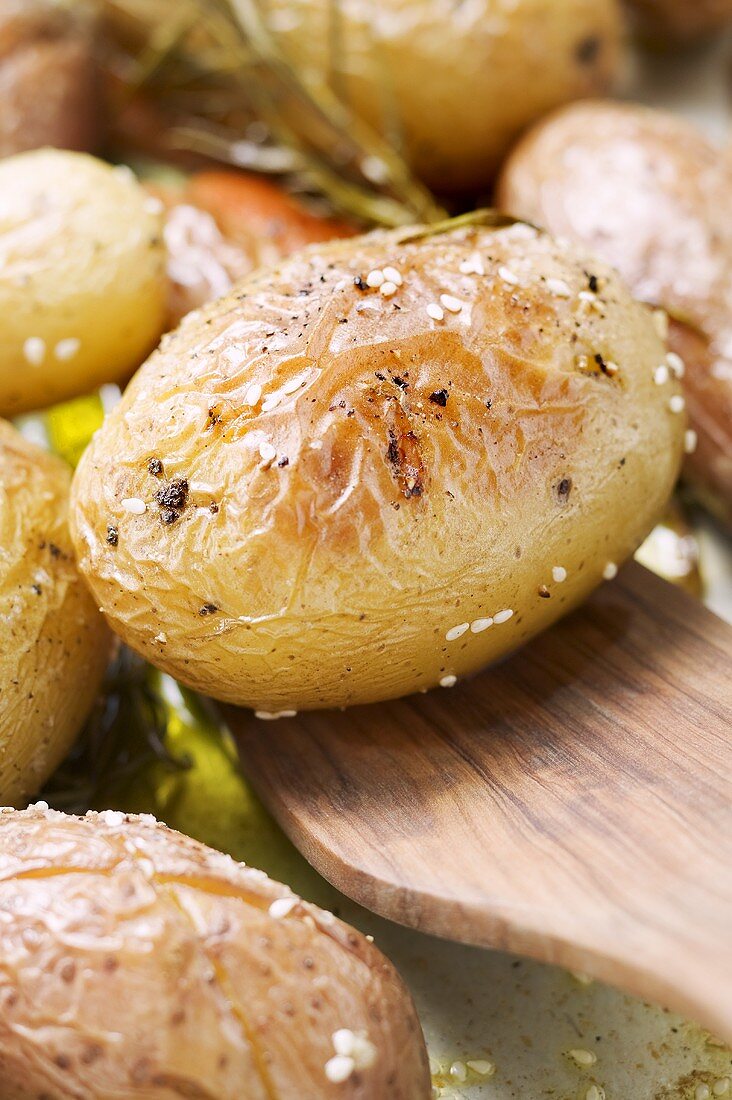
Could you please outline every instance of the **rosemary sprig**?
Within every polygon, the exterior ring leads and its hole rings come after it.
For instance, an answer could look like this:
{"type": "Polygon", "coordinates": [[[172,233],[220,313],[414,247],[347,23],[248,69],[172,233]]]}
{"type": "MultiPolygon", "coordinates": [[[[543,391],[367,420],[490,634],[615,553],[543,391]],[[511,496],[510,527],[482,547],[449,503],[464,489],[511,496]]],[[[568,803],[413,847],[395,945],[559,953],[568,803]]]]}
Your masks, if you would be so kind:
{"type": "MultiPolygon", "coordinates": [[[[107,63],[117,78],[121,73],[128,97],[142,93],[169,121],[166,138],[169,148],[202,153],[231,164],[268,172],[286,172],[294,189],[327,197],[335,209],[370,225],[395,226],[439,221],[446,215],[431,193],[414,177],[396,144],[396,111],[385,115],[384,130],[393,140],[384,137],[350,110],[335,76],[330,83],[307,80],[283,53],[256,0],[95,0],[103,14],[107,37],[107,63]],[[266,125],[267,140],[250,140],[251,123],[266,125]]],[[[331,49],[338,50],[342,35],[337,2],[331,10],[331,49]]]]}

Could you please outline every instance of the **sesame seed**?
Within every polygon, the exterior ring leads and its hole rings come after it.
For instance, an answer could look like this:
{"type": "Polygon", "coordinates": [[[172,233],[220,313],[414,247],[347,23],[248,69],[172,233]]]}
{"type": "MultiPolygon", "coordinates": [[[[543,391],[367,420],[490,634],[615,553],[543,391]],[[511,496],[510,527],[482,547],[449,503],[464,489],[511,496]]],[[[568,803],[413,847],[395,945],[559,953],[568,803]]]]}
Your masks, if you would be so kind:
{"type": "Polygon", "coordinates": [[[450,688],[454,686],[457,682],[457,676],[453,674],[448,674],[440,678],[439,685],[444,688],[450,688]]]}
{"type": "Polygon", "coordinates": [[[666,358],[668,365],[677,378],[682,378],[685,373],[685,365],[683,360],[676,352],[671,351],[667,353],[666,358]]]}
{"type": "Polygon", "coordinates": [[[447,641],[453,641],[459,639],[464,633],[468,631],[470,623],[465,622],[452,627],[447,631],[445,636],[447,641]]]}
{"type": "Polygon", "coordinates": [[[262,412],[265,413],[269,412],[276,408],[280,403],[282,398],[282,394],[278,392],[267,395],[267,396],[262,403],[262,412]]]}
{"type": "Polygon", "coordinates": [[[447,294],[440,294],[440,303],[445,309],[452,313],[458,313],[463,309],[463,304],[459,299],[447,294]]]}
{"type": "Polygon", "coordinates": [[[493,618],[495,623],[499,625],[507,621],[514,615],[514,611],[511,609],[507,609],[498,612],[493,618]]]}
{"type": "Polygon", "coordinates": [[[570,298],[572,293],[571,289],[567,283],[564,280],[556,278],[549,278],[546,282],[547,289],[554,295],[561,298],[570,298]]]}
{"type": "Polygon", "coordinates": [[[495,1064],[487,1060],[480,1059],[476,1060],[471,1060],[467,1061],[468,1068],[480,1076],[490,1076],[494,1074],[495,1070],[495,1064]]]}
{"type": "Polygon", "coordinates": [[[386,266],[383,270],[383,274],[385,279],[393,283],[398,287],[402,285],[403,279],[399,270],[392,266],[386,266]]]}
{"type": "Polygon", "coordinates": [[[367,285],[372,288],[377,288],[381,286],[385,280],[385,277],[383,271],[379,269],[373,269],[367,274],[366,281],[367,285]]]}
{"type": "Polygon", "coordinates": [[[306,380],[304,376],[300,376],[289,380],[282,385],[282,394],[289,395],[295,392],[303,386],[306,380]]]}
{"type": "Polygon", "coordinates": [[[470,275],[468,274],[484,275],[485,271],[482,259],[478,253],[473,253],[471,257],[460,264],[459,269],[462,274],[470,275]]]}
{"type": "Polygon", "coordinates": [[[46,345],[44,339],[37,337],[31,337],[25,340],[23,347],[23,353],[24,357],[29,364],[34,366],[38,366],[44,361],[46,354],[46,345]]]}
{"type": "Polygon", "coordinates": [[[656,367],[653,373],[654,382],[658,385],[663,385],[669,382],[670,375],[669,368],[664,364],[661,365],[656,367]]]}
{"type": "Polygon", "coordinates": [[[121,501],[121,506],[127,511],[132,514],[141,515],[145,513],[147,509],[147,506],[143,500],[139,498],[134,497],[132,498],[126,498],[121,501]]]}
{"type": "Polygon", "coordinates": [[[426,311],[429,317],[436,321],[440,321],[444,319],[444,311],[441,306],[436,303],[431,303],[426,306],[426,311]]]}
{"type": "Polygon", "coordinates": [[[255,717],[261,720],[277,720],[283,718],[288,718],[296,716],[297,712],[296,710],[284,710],[276,712],[272,712],[261,710],[257,710],[255,713],[255,717]]]}
{"type": "Polygon", "coordinates": [[[450,1065],[449,1072],[450,1076],[456,1080],[462,1082],[466,1081],[467,1077],[467,1068],[464,1062],[460,1061],[455,1061],[450,1065]]]}
{"type": "Polygon", "coordinates": [[[517,275],[505,266],[501,265],[498,270],[498,274],[502,281],[510,285],[518,285],[520,280],[517,275]]]}
{"type": "Polygon", "coordinates": [[[697,447],[698,439],[697,432],[691,428],[685,431],[684,442],[684,449],[686,454],[693,454],[697,447]]]}
{"type": "Polygon", "coordinates": [[[492,617],[486,617],[484,618],[478,618],[472,622],[470,628],[472,633],[480,633],[492,626],[494,621],[492,617]]]}
{"type": "Polygon", "coordinates": [[[392,281],[384,281],[380,287],[380,292],[383,297],[391,297],[396,293],[398,288],[397,284],[392,281]]]}
{"type": "Polygon", "coordinates": [[[716,1081],[712,1089],[713,1096],[727,1096],[730,1090],[730,1077],[725,1077],[716,1081]]]}
{"type": "Polygon", "coordinates": [[[268,908],[269,915],[275,919],[281,919],[288,915],[298,904],[300,899],[296,897],[281,897],[273,901],[268,908]]]}
{"type": "Polygon", "coordinates": [[[258,383],[253,383],[247,388],[244,398],[245,405],[256,406],[261,398],[262,390],[262,385],[258,383]]]}
{"type": "Polygon", "coordinates": [[[81,342],[78,338],[72,337],[59,341],[56,345],[54,351],[55,359],[62,361],[68,361],[77,355],[81,346],[81,342]]]}
{"type": "Polygon", "coordinates": [[[349,1058],[344,1054],[336,1054],[325,1063],[325,1076],[336,1085],[340,1085],[343,1081],[347,1081],[357,1066],[353,1058],[349,1058]]]}
{"type": "Polygon", "coordinates": [[[617,576],[618,570],[616,563],[612,562],[608,562],[603,569],[603,578],[606,580],[612,580],[617,576]]]}
{"type": "Polygon", "coordinates": [[[681,413],[685,407],[685,400],[682,395],[676,394],[671,397],[669,401],[669,408],[672,413],[681,413]]]}
{"type": "Polygon", "coordinates": [[[595,1084],[592,1084],[585,1093],[585,1100],[605,1100],[605,1093],[603,1089],[595,1084]]]}
{"type": "Polygon", "coordinates": [[[265,440],[259,444],[259,453],[263,462],[268,463],[273,461],[276,456],[276,449],[269,441],[265,440]]]}
{"type": "Polygon", "coordinates": [[[561,566],[554,566],[552,569],[552,574],[553,580],[557,583],[562,583],[566,580],[567,576],[567,572],[565,568],[561,566]]]}
{"type": "Polygon", "coordinates": [[[570,1049],[567,1053],[570,1058],[579,1066],[589,1066],[595,1064],[597,1060],[597,1057],[595,1053],[586,1049],[570,1049]]]}
{"type": "Polygon", "coordinates": [[[695,1100],[709,1100],[711,1094],[708,1085],[702,1083],[702,1084],[697,1085],[694,1094],[695,1100]]]}
{"type": "Polygon", "coordinates": [[[665,341],[667,339],[669,330],[669,320],[668,315],[665,310],[659,309],[653,310],[652,318],[655,330],[660,338],[665,341]]]}

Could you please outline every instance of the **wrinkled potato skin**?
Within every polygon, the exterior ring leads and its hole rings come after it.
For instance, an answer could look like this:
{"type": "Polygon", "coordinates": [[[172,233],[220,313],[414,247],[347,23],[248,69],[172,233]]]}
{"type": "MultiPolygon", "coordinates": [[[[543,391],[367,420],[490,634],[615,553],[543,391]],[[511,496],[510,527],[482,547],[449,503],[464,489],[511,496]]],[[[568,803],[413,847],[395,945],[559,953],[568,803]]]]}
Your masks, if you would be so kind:
{"type": "Polygon", "coordinates": [[[124,381],[155,345],[165,325],[166,286],[160,216],[147,208],[148,196],[130,174],[112,168],[84,154],[41,149],[0,162],[0,314],[3,319],[3,338],[0,344],[0,415],[8,416],[46,406],[89,391],[105,382],[124,381]],[[29,337],[45,341],[45,356],[41,364],[29,364],[23,349],[29,337]],[[81,342],[77,352],[65,360],[54,354],[59,342],[73,338],[81,342]]]}
{"type": "Polygon", "coordinates": [[[92,28],[78,9],[72,11],[63,9],[49,0],[0,0],[0,158],[47,145],[81,151],[91,151],[95,146],[98,128],[92,28]]]}
{"type": "Polygon", "coordinates": [[[644,31],[653,36],[684,41],[691,37],[703,36],[725,28],[732,22],[732,0],[628,0],[634,10],[644,31]]]}
{"type": "Polygon", "coordinates": [[[498,201],[501,208],[546,227],[549,231],[581,242],[619,270],[639,299],[665,308],[676,320],[670,331],[670,342],[687,364],[684,384],[691,422],[699,437],[698,451],[688,459],[687,475],[732,515],[732,159],[723,157],[693,126],[676,116],[633,105],[592,102],[567,108],[531,131],[508,160],[499,183],[498,201]]]}
{"type": "Polygon", "coordinates": [[[34,807],[24,812],[0,812],[0,912],[3,916],[3,966],[0,975],[0,1075],[4,1099],[155,1100],[196,1097],[202,1100],[300,1100],[427,1100],[430,1090],[424,1045],[411,999],[392,966],[362,935],[311,904],[299,901],[287,915],[276,920],[267,912],[274,899],[295,896],[266,876],[148,819],[107,812],[81,819],[34,807]],[[323,1069],[333,1054],[332,1033],[341,1028],[365,1032],[375,1049],[375,1062],[341,1083],[330,1083],[323,1069]]]}
{"type": "Polygon", "coordinates": [[[597,270],[606,283],[595,310],[577,296],[587,289],[591,261],[520,225],[504,229],[460,229],[409,242],[410,231],[383,233],[311,248],[237,285],[231,295],[187,318],[137,375],[81,461],[73,487],[73,532],[81,566],[115,631],[153,662],[211,696],[269,711],[352,704],[398,696],[477,669],[517,646],[583,599],[600,580],[606,561],[622,562],[636,547],[669,497],[680,463],[684,418],[668,410],[677,383],[656,387],[651,373],[665,353],[646,308],[635,303],[610,270],[597,270]],[[405,283],[392,298],[353,281],[389,263],[400,269],[405,283]],[[452,626],[513,609],[511,621],[447,642],[452,626]],[[465,304],[436,323],[426,312],[443,292],[465,304]],[[174,479],[186,479],[190,493],[175,512],[164,505],[174,479]],[[574,356],[598,354],[620,366],[611,379],[593,362],[578,368],[574,356]],[[462,274],[459,268],[477,252],[486,267],[484,276],[462,274]],[[518,272],[524,287],[509,286],[498,274],[503,265],[518,272]],[[130,515],[121,502],[133,497],[148,505],[143,515],[130,515]],[[110,548],[103,537],[109,522],[119,525],[119,546],[110,548]],[[545,278],[567,280],[567,299],[548,289],[545,278]],[[566,583],[552,584],[554,565],[567,568],[566,583]],[[268,441],[277,453],[271,464],[259,448],[268,441]],[[147,468],[151,457],[163,462],[162,477],[147,468]]]}
{"type": "Polygon", "coordinates": [[[70,748],[101,686],[110,646],[108,629],[74,564],[67,524],[70,472],[64,463],[25,441],[11,426],[0,420],[0,804],[18,804],[38,790],[70,748]]]}
{"type": "Polygon", "coordinates": [[[153,186],[149,189],[165,204],[164,237],[168,254],[169,304],[169,327],[174,327],[188,312],[227,292],[235,281],[260,266],[274,263],[307,244],[353,235],[355,231],[344,223],[312,213],[277,186],[264,179],[244,173],[229,171],[208,171],[194,174],[183,189],[153,186]]]}
{"type": "Polygon", "coordinates": [[[273,0],[267,6],[270,23],[289,58],[303,73],[325,81],[332,71],[333,42],[337,40],[339,84],[355,111],[376,129],[402,133],[406,156],[417,173],[436,191],[476,190],[489,184],[505,152],[525,127],[562,103],[607,91],[614,82],[621,56],[622,18],[617,0],[518,0],[512,5],[483,0],[459,5],[450,0],[388,0],[379,4],[358,0],[337,6],[341,16],[335,36],[330,26],[334,7],[329,0],[273,0]]]}

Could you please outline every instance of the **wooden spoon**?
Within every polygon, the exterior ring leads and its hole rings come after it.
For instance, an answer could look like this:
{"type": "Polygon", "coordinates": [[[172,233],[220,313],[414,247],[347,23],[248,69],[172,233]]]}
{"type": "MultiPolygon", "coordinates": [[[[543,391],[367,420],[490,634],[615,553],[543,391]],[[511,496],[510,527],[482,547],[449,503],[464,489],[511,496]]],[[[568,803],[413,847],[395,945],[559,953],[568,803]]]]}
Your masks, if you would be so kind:
{"type": "Polygon", "coordinates": [[[633,563],[583,607],[504,663],[456,687],[344,712],[310,712],[266,726],[249,712],[227,708],[227,718],[238,739],[245,771],[281,825],[312,864],[342,892],[374,911],[403,924],[450,939],[514,951],[583,972],[691,1016],[729,1041],[732,1033],[732,629],[684,593],[633,563]]]}

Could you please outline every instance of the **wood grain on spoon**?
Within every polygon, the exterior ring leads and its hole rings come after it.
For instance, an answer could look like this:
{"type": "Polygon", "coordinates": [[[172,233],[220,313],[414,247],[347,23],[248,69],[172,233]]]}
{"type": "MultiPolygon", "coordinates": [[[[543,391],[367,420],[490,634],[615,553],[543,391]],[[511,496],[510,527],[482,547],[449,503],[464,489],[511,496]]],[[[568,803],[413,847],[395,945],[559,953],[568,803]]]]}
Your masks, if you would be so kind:
{"type": "Polygon", "coordinates": [[[514,951],[579,970],[694,1017],[726,1039],[732,1039],[732,682],[732,630],[691,598],[633,564],[578,611],[504,663],[455,688],[343,712],[310,712],[266,726],[248,711],[226,710],[249,776],[283,827],[314,866],[343,892],[369,908],[399,922],[447,938],[514,951]]]}

